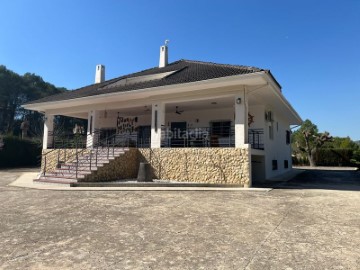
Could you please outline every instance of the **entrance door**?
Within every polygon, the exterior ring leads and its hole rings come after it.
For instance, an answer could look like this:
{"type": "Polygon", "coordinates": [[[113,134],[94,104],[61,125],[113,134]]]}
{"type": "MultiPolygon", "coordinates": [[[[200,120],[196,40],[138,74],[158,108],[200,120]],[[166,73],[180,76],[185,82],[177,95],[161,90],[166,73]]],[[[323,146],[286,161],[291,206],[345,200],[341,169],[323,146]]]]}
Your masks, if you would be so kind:
{"type": "Polygon", "coordinates": [[[171,122],[171,128],[172,134],[171,143],[171,147],[185,147],[187,142],[186,141],[186,136],[184,136],[186,132],[187,124],[186,122],[171,122]]]}

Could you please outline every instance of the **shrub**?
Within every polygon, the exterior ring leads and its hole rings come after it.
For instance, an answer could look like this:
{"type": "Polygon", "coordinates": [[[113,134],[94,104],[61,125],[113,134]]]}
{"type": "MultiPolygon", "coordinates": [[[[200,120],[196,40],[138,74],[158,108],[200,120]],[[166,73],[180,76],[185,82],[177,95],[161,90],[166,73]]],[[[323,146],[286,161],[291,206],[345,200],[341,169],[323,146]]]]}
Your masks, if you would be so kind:
{"type": "Polygon", "coordinates": [[[40,143],[35,141],[27,140],[23,140],[17,137],[9,136],[4,136],[3,139],[4,146],[0,152],[0,168],[13,167],[39,166],[41,158],[41,150],[42,148],[40,143]]]}
{"type": "Polygon", "coordinates": [[[352,165],[351,161],[353,154],[353,150],[351,149],[336,149],[325,148],[321,149],[318,149],[315,154],[315,162],[317,166],[350,166],[352,165]]]}

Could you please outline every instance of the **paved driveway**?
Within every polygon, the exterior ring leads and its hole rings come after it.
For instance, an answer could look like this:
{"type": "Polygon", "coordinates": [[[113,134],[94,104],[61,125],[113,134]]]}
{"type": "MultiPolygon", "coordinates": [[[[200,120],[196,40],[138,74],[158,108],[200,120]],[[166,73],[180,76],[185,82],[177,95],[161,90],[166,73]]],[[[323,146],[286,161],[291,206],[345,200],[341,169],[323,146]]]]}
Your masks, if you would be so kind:
{"type": "Polygon", "coordinates": [[[360,269],[360,172],[308,172],[270,192],[248,191],[233,192],[227,191],[182,192],[160,191],[153,192],[113,191],[55,191],[37,190],[5,186],[20,176],[21,171],[0,171],[0,269],[262,269],[360,269]]]}

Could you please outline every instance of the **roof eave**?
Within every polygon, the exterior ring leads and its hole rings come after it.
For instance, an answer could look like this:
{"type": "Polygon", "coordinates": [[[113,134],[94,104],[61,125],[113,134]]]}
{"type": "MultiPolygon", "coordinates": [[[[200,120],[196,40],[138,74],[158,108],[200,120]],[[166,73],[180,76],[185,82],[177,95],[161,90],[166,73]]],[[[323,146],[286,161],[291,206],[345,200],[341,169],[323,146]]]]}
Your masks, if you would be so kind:
{"type": "Polygon", "coordinates": [[[58,105],[64,106],[64,101],[66,101],[68,105],[76,103],[86,103],[88,104],[93,101],[111,97],[117,97],[147,92],[150,94],[152,94],[157,91],[164,91],[168,90],[179,91],[203,90],[207,88],[211,88],[219,86],[241,85],[241,83],[245,81],[254,79],[263,73],[263,71],[251,73],[229,76],[205,80],[193,82],[169,85],[147,88],[138,89],[124,92],[115,92],[96,95],[88,96],[77,98],[54,101],[40,102],[23,104],[22,107],[29,110],[44,111],[58,105]]]}

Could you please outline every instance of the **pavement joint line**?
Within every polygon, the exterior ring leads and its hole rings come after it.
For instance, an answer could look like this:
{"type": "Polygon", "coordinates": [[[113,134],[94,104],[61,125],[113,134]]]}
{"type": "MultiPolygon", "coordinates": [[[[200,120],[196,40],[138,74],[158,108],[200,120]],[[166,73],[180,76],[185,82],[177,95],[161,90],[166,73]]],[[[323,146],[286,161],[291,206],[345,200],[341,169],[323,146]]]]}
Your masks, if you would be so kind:
{"type": "Polygon", "coordinates": [[[255,250],[252,254],[250,259],[248,263],[244,266],[243,270],[249,269],[248,267],[255,258],[258,253],[262,248],[263,246],[273,234],[279,227],[284,221],[294,207],[294,205],[298,205],[299,201],[305,196],[305,194],[303,191],[301,195],[294,204],[292,204],[281,219],[280,221],[271,231],[265,238],[265,239],[259,243],[255,250]]]}

